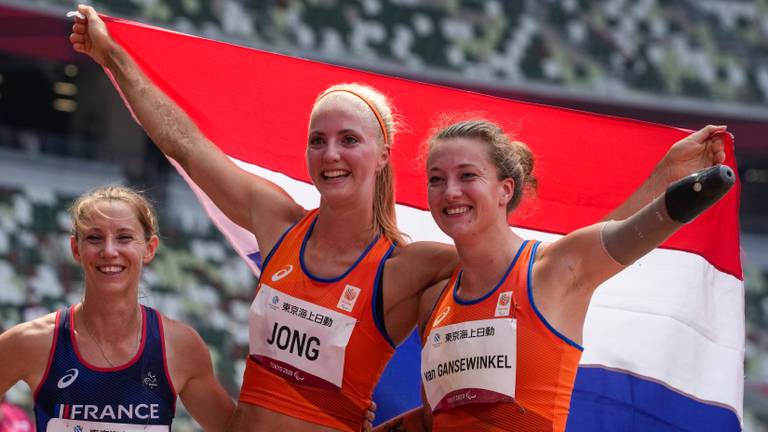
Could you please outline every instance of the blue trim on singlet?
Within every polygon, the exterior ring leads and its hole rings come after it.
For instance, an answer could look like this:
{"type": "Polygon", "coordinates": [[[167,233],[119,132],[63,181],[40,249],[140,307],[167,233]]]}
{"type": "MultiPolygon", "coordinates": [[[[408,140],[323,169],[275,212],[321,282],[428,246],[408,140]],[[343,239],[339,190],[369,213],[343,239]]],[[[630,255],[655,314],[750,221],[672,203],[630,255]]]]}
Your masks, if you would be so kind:
{"type": "Polygon", "coordinates": [[[518,259],[529,240],[525,240],[519,248],[514,258],[509,265],[502,277],[493,289],[479,298],[471,300],[463,300],[459,298],[457,292],[460,282],[462,272],[460,271],[455,282],[452,293],[454,301],[458,304],[463,305],[472,305],[481,302],[495,293],[504,282],[515,265],[518,259]]]}
{"type": "Polygon", "coordinates": [[[87,364],[79,357],[72,327],[72,307],[58,311],[57,324],[54,331],[54,348],[51,354],[50,366],[36,393],[34,410],[37,430],[45,431],[50,420],[56,418],[114,423],[146,425],[171,425],[175,414],[176,395],[168,375],[163,343],[161,317],[152,309],[143,306],[143,332],[139,350],[136,356],[127,363],[111,368],[102,368],[87,364]],[[154,408],[157,415],[153,418],[145,418],[154,408]]]}
{"type": "Polygon", "coordinates": [[[269,252],[261,267],[263,273],[266,270],[268,262],[269,262],[273,255],[284,240],[287,235],[298,223],[298,221],[290,226],[285,230],[271,250],[269,252]]]}
{"type": "Polygon", "coordinates": [[[377,298],[383,303],[383,287],[381,287],[383,269],[386,262],[394,250],[396,245],[392,244],[381,260],[378,266],[374,282],[374,289],[371,304],[373,320],[378,330],[389,344],[394,348],[396,348],[396,344],[392,340],[387,332],[383,316],[380,315],[377,310],[377,298]],[[378,296],[382,290],[381,297],[378,296]]]}
{"type": "Polygon", "coordinates": [[[579,344],[573,341],[561,333],[552,326],[538,309],[535,303],[532,288],[532,270],[536,255],[537,250],[541,242],[537,241],[532,248],[531,255],[528,266],[527,283],[527,289],[529,300],[533,310],[540,320],[553,334],[572,346],[582,351],[585,349],[579,344]]]}
{"type": "Polygon", "coordinates": [[[376,235],[372,242],[364,250],[353,264],[341,275],[333,278],[322,278],[312,274],[305,265],[304,260],[304,253],[306,245],[317,221],[317,217],[315,217],[305,235],[301,245],[299,259],[302,270],[306,276],[313,280],[324,283],[331,283],[340,281],[348,275],[364,258],[378,241],[380,236],[376,235]]]}

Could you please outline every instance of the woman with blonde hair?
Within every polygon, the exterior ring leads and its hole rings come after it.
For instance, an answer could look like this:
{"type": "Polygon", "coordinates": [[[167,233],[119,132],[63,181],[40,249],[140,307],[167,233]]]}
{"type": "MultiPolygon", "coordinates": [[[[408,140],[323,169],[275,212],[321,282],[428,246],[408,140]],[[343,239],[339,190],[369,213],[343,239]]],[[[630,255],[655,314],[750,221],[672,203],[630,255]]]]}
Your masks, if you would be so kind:
{"type": "Polygon", "coordinates": [[[388,100],[375,89],[354,83],[330,87],[319,95],[310,114],[306,156],[309,174],[321,197],[319,208],[307,211],[276,184],[240,169],[200,132],[188,116],[146,77],[127,53],[113,40],[93,7],[79,6],[85,19],[77,18],[70,39],[75,50],[86,54],[110,71],[144,129],[162,151],[177,162],[231,220],[253,233],[262,251],[268,252],[249,317],[250,350],[238,405],[230,428],[237,430],[329,430],[360,430],[375,386],[395,347],[414,330],[419,292],[449,275],[457,257],[449,245],[422,242],[407,244],[397,229],[394,202],[394,180],[389,157],[396,130],[388,100]]]}
{"type": "Polygon", "coordinates": [[[453,247],[432,242],[406,243],[397,229],[394,204],[394,181],[390,160],[395,133],[392,109],[384,96],[368,86],[345,84],[331,87],[319,94],[310,113],[306,153],[308,174],[320,194],[319,208],[307,211],[276,184],[240,169],[200,132],[183,110],[149,80],[122,47],[111,38],[103,22],[92,8],[80,5],[79,12],[85,17],[76,19],[70,39],[75,50],[86,54],[109,70],[142,126],[156,145],[177,163],[230,219],[253,234],[266,257],[249,318],[250,349],[238,405],[231,426],[233,430],[303,430],[359,430],[374,387],[394,348],[410,334],[416,323],[421,292],[449,275],[457,260],[453,247]]]}
{"type": "Polygon", "coordinates": [[[83,270],[85,285],[81,302],[37,319],[17,325],[0,335],[0,395],[19,381],[24,381],[34,393],[36,424],[39,431],[72,431],[75,426],[106,430],[132,430],[141,425],[152,431],[169,431],[175,412],[176,395],[180,396],[188,412],[207,431],[223,431],[235,405],[215,378],[207,346],[192,328],[138,303],[139,283],[144,266],[151,262],[158,247],[157,224],[152,205],[139,193],[122,186],[109,186],[84,194],[71,207],[72,231],[70,242],[73,257],[83,270]]]}

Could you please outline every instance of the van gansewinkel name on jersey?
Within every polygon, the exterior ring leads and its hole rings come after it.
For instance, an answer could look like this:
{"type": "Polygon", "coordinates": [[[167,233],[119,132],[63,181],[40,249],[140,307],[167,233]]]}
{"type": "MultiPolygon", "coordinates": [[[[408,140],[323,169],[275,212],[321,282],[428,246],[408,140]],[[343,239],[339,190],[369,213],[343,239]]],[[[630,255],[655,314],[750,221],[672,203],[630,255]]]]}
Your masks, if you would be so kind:
{"type": "Polygon", "coordinates": [[[437,368],[424,372],[424,376],[425,380],[430,381],[436,377],[440,377],[469,370],[490,369],[509,369],[513,368],[506,354],[499,354],[497,355],[487,355],[467,357],[461,358],[438,364],[437,368]]]}

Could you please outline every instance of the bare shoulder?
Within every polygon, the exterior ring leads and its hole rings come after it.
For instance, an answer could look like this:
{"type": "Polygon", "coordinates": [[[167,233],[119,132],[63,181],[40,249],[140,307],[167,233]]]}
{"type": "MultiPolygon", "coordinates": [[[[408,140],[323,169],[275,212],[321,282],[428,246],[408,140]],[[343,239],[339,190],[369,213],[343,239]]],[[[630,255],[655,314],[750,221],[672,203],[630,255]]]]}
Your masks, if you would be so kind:
{"type": "MultiPolygon", "coordinates": [[[[172,319],[162,315],[162,317],[166,349],[171,350],[173,354],[178,354],[183,357],[197,353],[198,355],[202,349],[207,353],[206,345],[197,331],[189,325],[178,320],[172,319]]],[[[195,360],[194,358],[188,358],[184,361],[195,360]]]]}
{"type": "Polygon", "coordinates": [[[17,354],[39,355],[43,352],[46,356],[52,344],[55,327],[56,313],[51,313],[44,316],[15,326],[0,335],[0,347],[3,349],[7,347],[12,347],[17,354]]]}
{"type": "Polygon", "coordinates": [[[421,260],[425,260],[437,258],[447,261],[453,261],[457,260],[457,254],[454,246],[440,242],[430,241],[416,241],[405,245],[397,249],[392,257],[405,261],[409,261],[414,259],[421,260]]]}
{"type": "Polygon", "coordinates": [[[601,233],[604,223],[599,223],[576,230],[550,244],[542,244],[539,248],[534,266],[534,277],[538,282],[539,290],[544,286],[556,286],[571,291],[591,293],[597,286],[611,276],[622,270],[621,266],[608,256],[601,241],[601,233]]]}
{"type": "Polygon", "coordinates": [[[449,277],[452,270],[458,263],[458,257],[455,249],[452,245],[436,242],[421,241],[408,244],[396,250],[386,264],[384,270],[385,301],[387,297],[395,302],[418,294],[430,286],[449,277]]]}
{"type": "MultiPolygon", "coordinates": [[[[418,241],[406,245],[397,249],[388,263],[396,273],[403,273],[403,276],[409,278],[420,277],[428,279],[432,282],[435,275],[441,276],[448,268],[448,272],[458,264],[458,256],[455,247],[451,245],[443,243],[431,241],[418,241]]],[[[438,279],[443,279],[446,277],[438,277],[438,279]]]]}
{"type": "Polygon", "coordinates": [[[596,248],[600,248],[600,231],[604,223],[598,223],[574,231],[551,243],[543,243],[539,246],[536,259],[537,263],[546,264],[547,266],[568,265],[569,262],[578,261],[583,257],[587,255],[589,251],[596,248]]]}
{"type": "Polygon", "coordinates": [[[566,276],[571,275],[575,272],[576,263],[574,259],[574,251],[572,238],[565,236],[553,242],[542,242],[536,250],[535,256],[533,258],[533,276],[535,289],[539,291],[557,286],[566,279],[572,279],[566,276]]]}
{"type": "Polygon", "coordinates": [[[552,249],[553,243],[547,242],[541,242],[536,250],[535,256],[533,257],[534,265],[540,267],[544,263],[548,261],[556,261],[552,259],[553,255],[556,256],[558,252],[556,245],[554,249],[552,249]]]}
{"type": "Polygon", "coordinates": [[[573,231],[551,243],[542,243],[536,256],[536,261],[549,266],[568,266],[581,261],[586,258],[591,257],[596,253],[602,253],[603,249],[601,245],[600,236],[604,223],[596,223],[573,231]]]}
{"type": "Polygon", "coordinates": [[[4,393],[8,388],[20,380],[24,380],[32,388],[36,388],[47,368],[48,360],[54,337],[56,313],[52,313],[37,319],[19,324],[0,334],[0,362],[3,366],[0,376],[0,394],[4,393]]]}

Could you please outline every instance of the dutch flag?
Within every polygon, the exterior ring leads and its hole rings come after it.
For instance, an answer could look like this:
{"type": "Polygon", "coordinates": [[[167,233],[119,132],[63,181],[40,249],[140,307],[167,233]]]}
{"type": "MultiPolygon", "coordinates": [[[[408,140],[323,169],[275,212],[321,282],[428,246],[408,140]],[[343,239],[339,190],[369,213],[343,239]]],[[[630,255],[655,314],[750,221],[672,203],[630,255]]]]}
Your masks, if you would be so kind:
{"type": "MultiPolygon", "coordinates": [[[[360,82],[372,85],[390,96],[409,128],[398,134],[392,152],[397,178],[398,219],[400,227],[414,239],[448,240],[435,226],[426,208],[426,180],[419,159],[419,147],[440,112],[480,112],[505,126],[530,146],[536,158],[540,191],[517,211],[509,223],[526,238],[548,240],[601,219],[641,184],[672,143],[687,135],[686,131],[652,124],[518,102],[382,76],[253,50],[115,19],[108,19],[109,31],[124,46],[150,78],[190,115],[201,130],[240,166],[278,184],[306,208],[318,206],[319,196],[309,183],[304,160],[308,119],[314,98],[327,86],[342,82],[360,82]]],[[[743,389],[744,323],[743,282],[739,253],[737,185],[724,199],[653,252],[599,288],[591,303],[584,334],[584,351],[572,403],[568,431],[736,431],[741,429],[743,389]]],[[[412,407],[419,402],[418,346],[413,338],[397,353],[376,393],[379,403],[378,422],[412,407]]],[[[197,190],[210,215],[258,275],[259,250],[252,236],[229,221],[197,190]]],[[[735,169],[733,143],[728,142],[726,163],[735,169]]]]}

